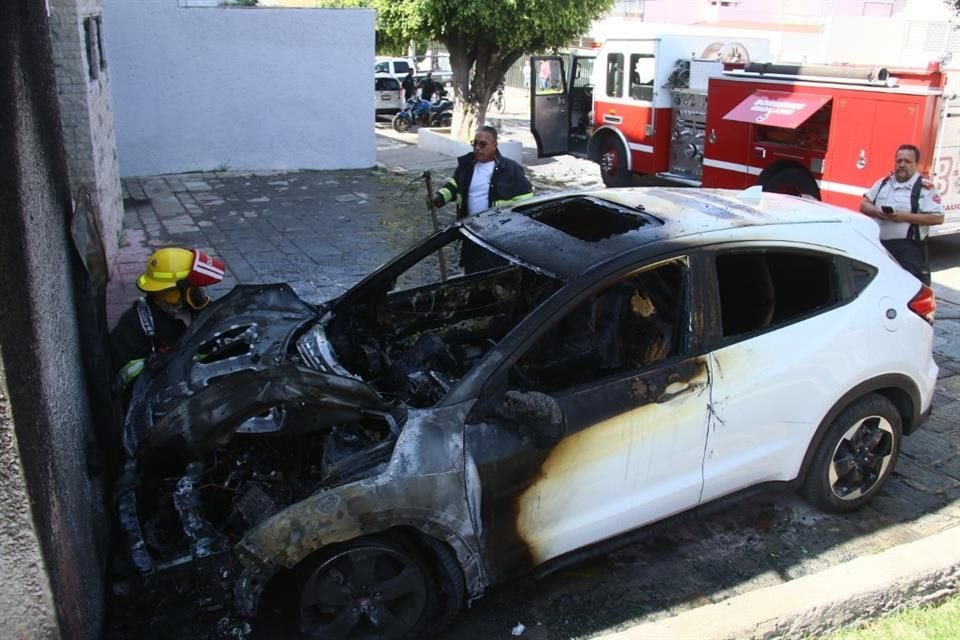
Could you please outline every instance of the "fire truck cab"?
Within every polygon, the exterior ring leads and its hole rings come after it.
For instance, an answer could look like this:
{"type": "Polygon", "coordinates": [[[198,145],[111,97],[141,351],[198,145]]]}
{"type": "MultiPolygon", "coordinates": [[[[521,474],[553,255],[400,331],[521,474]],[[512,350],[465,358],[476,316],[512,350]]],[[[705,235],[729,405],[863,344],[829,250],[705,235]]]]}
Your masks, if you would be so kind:
{"type": "Polygon", "coordinates": [[[741,189],[758,184],[767,190],[811,197],[856,210],[868,187],[891,172],[896,148],[905,142],[917,145],[922,151],[920,171],[934,180],[947,211],[947,223],[931,229],[934,234],[960,230],[960,109],[944,97],[946,75],[936,62],[924,70],[840,65],[787,65],[755,62],[769,58],[768,41],[749,38],[731,42],[705,36],[665,35],[656,39],[608,40],[595,56],[535,57],[531,65],[531,127],[541,156],[571,153],[583,155],[598,163],[606,186],[627,186],[635,173],[693,186],[741,189]],[[550,67],[549,82],[541,82],[550,67]]]}

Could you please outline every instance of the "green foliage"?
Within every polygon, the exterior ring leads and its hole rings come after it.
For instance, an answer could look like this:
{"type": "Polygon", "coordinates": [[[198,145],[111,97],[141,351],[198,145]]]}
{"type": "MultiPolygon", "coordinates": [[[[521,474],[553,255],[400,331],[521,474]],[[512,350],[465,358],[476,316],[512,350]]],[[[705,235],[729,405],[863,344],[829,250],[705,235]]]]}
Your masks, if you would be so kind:
{"type": "Polygon", "coordinates": [[[960,632],[960,597],[955,596],[938,606],[905,610],[889,616],[883,617],[856,629],[838,632],[828,638],[831,640],[955,640],[960,632]]]}
{"type": "Polygon", "coordinates": [[[481,43],[488,43],[498,50],[533,52],[564,46],[572,39],[586,32],[592,22],[613,5],[613,0],[436,0],[371,0],[371,4],[378,10],[378,29],[386,39],[392,39],[402,43],[411,39],[424,40],[457,41],[468,47],[478,48],[481,43]]]}
{"type": "Polygon", "coordinates": [[[593,21],[612,7],[614,0],[371,0],[371,5],[378,10],[377,35],[377,50],[402,50],[409,41],[439,41],[447,47],[454,76],[454,83],[457,112],[454,122],[463,122],[464,109],[472,116],[461,128],[474,125],[471,120],[482,121],[491,95],[511,64],[525,53],[535,53],[563,47],[587,31],[593,21]]]}

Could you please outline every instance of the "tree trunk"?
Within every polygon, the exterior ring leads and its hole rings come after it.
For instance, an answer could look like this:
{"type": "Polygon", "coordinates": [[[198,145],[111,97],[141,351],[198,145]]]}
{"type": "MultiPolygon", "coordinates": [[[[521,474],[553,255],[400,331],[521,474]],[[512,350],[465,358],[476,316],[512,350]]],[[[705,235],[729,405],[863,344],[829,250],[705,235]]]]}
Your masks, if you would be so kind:
{"type": "Polygon", "coordinates": [[[509,68],[522,55],[521,51],[512,52],[499,50],[493,44],[481,43],[473,48],[462,40],[453,35],[443,41],[449,53],[454,87],[454,112],[451,133],[457,138],[465,141],[470,139],[477,127],[485,123],[489,102],[509,68]]]}

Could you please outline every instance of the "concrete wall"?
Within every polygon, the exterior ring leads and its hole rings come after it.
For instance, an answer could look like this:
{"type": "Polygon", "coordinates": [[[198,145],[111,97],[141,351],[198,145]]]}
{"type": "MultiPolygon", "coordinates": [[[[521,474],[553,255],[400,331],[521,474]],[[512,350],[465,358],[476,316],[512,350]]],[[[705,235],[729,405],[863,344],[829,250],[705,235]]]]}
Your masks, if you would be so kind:
{"type": "Polygon", "coordinates": [[[102,0],[50,0],[50,26],[65,146],[68,157],[71,192],[74,196],[82,185],[90,193],[108,261],[112,264],[116,255],[123,222],[123,210],[111,99],[111,71],[101,60],[101,48],[108,40],[102,29],[102,0]]]}
{"type": "Polygon", "coordinates": [[[235,169],[330,169],[366,167],[375,165],[372,67],[374,55],[374,11],[368,10],[276,9],[256,8],[182,8],[176,0],[104,0],[104,22],[109,39],[107,51],[113,86],[115,116],[121,175],[143,175],[194,170],[235,169]]]}
{"type": "Polygon", "coordinates": [[[0,560],[0,638],[73,638],[93,640],[102,636],[104,547],[95,532],[106,532],[102,496],[90,472],[90,417],[79,335],[84,321],[78,313],[74,287],[81,266],[68,235],[70,195],[45,3],[34,0],[7,0],[0,26],[0,114],[0,161],[0,300],[4,301],[0,318],[0,560]]]}

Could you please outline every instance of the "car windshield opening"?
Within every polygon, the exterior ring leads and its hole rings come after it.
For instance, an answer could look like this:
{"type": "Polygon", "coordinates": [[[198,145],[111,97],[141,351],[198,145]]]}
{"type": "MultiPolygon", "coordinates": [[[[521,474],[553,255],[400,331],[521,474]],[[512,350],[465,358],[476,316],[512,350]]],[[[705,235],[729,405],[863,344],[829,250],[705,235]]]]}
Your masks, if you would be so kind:
{"type": "Polygon", "coordinates": [[[449,242],[441,247],[424,245],[384,269],[363,285],[363,293],[337,309],[326,328],[340,366],[371,384],[381,395],[413,407],[433,406],[494,346],[534,309],[562,285],[559,281],[496,255],[459,233],[448,233],[449,242]]]}

